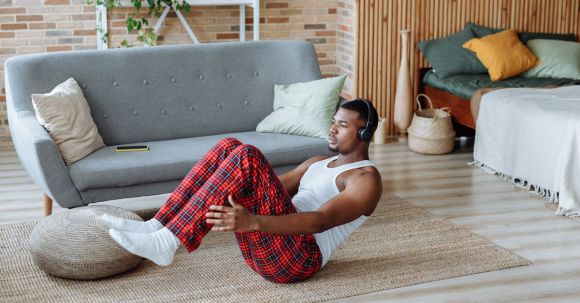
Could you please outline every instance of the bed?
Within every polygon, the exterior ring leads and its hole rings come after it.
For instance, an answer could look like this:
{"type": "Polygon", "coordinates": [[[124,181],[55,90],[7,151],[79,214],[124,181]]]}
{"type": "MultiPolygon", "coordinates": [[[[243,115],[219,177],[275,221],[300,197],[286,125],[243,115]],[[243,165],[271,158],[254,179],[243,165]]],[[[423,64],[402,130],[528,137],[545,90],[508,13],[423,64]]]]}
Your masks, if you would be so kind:
{"type": "Polygon", "coordinates": [[[546,198],[549,202],[559,202],[557,214],[576,216],[580,216],[580,133],[580,84],[556,88],[510,88],[493,91],[483,95],[477,122],[477,134],[475,140],[473,165],[483,168],[490,173],[495,174],[514,184],[546,198]]]}
{"type": "Polygon", "coordinates": [[[540,78],[532,78],[516,77],[501,81],[491,81],[488,74],[455,75],[444,78],[440,78],[433,72],[431,68],[424,68],[419,71],[421,85],[418,92],[428,95],[436,108],[449,107],[454,122],[475,130],[475,122],[474,115],[478,115],[476,110],[473,114],[471,103],[474,102],[477,109],[482,96],[479,94],[482,90],[498,88],[544,87],[555,87],[571,85],[580,85],[580,80],[566,79],[540,78]],[[475,94],[476,98],[472,100],[475,94]]]}
{"type": "Polygon", "coordinates": [[[435,108],[449,107],[458,135],[473,135],[476,128],[473,165],[483,168],[490,173],[502,176],[505,180],[538,194],[552,202],[559,202],[557,213],[564,215],[580,215],[580,154],[580,45],[575,34],[517,32],[513,29],[503,29],[489,28],[468,22],[462,30],[451,35],[431,40],[421,41],[416,45],[433,69],[421,69],[418,74],[419,92],[429,96],[435,108]]]}
{"type": "Polygon", "coordinates": [[[580,80],[537,78],[513,78],[502,81],[492,82],[487,75],[459,75],[440,79],[429,69],[421,69],[421,91],[429,96],[435,107],[450,107],[454,122],[473,129],[477,126],[474,148],[474,160],[471,164],[501,177],[512,184],[530,191],[554,203],[559,203],[556,213],[560,215],[580,216],[580,183],[575,181],[580,180],[580,110],[580,80]]]}

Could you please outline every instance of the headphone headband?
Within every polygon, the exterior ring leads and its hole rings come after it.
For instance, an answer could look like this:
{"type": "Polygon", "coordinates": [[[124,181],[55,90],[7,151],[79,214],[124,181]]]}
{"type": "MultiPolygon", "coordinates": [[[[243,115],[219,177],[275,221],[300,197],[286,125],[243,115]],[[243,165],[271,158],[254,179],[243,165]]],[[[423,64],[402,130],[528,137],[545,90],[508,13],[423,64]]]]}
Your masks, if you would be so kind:
{"type": "Polygon", "coordinates": [[[370,122],[371,108],[369,103],[370,102],[365,99],[361,99],[366,105],[368,110],[367,113],[367,123],[365,127],[366,128],[373,124],[370,122]]]}

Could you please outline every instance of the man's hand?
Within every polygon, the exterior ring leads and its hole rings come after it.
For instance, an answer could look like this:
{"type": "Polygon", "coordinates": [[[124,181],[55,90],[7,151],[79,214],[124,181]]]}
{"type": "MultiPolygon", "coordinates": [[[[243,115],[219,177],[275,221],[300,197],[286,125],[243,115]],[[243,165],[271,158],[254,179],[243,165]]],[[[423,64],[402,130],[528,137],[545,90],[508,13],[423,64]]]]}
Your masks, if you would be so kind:
{"type": "Polygon", "coordinates": [[[252,216],[246,208],[236,203],[230,194],[228,199],[232,207],[213,205],[209,206],[210,212],[206,212],[206,222],[208,223],[222,225],[212,227],[212,231],[231,231],[242,232],[256,230],[255,223],[252,216]]]}

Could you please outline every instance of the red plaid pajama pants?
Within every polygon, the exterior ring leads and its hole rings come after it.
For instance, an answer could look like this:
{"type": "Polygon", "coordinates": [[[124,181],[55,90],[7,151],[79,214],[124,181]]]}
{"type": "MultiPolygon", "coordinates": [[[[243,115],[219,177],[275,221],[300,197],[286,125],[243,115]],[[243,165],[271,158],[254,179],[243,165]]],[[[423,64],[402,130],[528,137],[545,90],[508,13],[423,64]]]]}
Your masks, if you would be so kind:
{"type": "MultiPolygon", "coordinates": [[[[202,158],[192,169],[154,217],[177,236],[189,252],[193,252],[200,245],[203,238],[211,229],[213,225],[206,223],[205,217],[210,205],[225,205],[229,194],[236,201],[254,215],[283,215],[297,212],[289,196],[262,153],[256,148],[232,138],[227,138],[222,140],[208,152],[202,158]]],[[[248,232],[234,232],[243,257],[250,268],[266,279],[278,283],[287,283],[303,281],[321,269],[322,258],[319,248],[313,235],[278,235],[254,231],[248,232]]]]}

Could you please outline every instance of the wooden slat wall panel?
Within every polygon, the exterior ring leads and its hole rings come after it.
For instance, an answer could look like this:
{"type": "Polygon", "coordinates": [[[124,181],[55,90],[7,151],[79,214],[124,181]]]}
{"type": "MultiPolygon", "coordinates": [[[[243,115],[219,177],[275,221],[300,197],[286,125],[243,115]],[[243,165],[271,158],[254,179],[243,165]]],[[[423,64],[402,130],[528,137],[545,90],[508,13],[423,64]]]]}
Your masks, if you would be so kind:
{"type": "MultiPolygon", "coordinates": [[[[503,28],[513,28],[519,31],[526,31],[560,33],[575,33],[578,39],[580,35],[580,0],[358,0],[357,5],[357,34],[356,95],[370,99],[376,106],[380,116],[388,118],[389,134],[396,135],[393,121],[394,101],[397,76],[401,54],[401,41],[399,31],[403,29],[411,29],[409,57],[410,61],[411,79],[416,79],[418,68],[430,66],[415,46],[418,41],[439,38],[456,32],[462,29],[467,21],[471,21],[484,26],[503,28]]],[[[413,83],[416,92],[420,83],[413,83]]]]}

